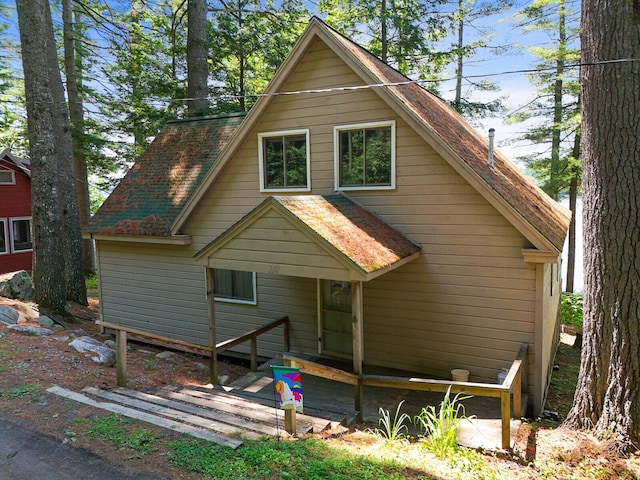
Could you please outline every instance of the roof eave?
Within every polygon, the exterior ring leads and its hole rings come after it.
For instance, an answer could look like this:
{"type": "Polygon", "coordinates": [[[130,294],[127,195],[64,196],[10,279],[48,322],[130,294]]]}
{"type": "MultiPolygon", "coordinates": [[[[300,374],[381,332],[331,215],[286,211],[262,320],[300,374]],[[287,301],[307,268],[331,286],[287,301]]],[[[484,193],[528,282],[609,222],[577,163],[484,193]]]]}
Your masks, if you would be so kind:
{"type": "Polygon", "coordinates": [[[186,246],[192,244],[192,237],[188,235],[156,236],[134,235],[106,234],[87,232],[83,232],[83,238],[99,241],[108,241],[134,243],[154,244],[158,244],[182,246],[186,246]]]}

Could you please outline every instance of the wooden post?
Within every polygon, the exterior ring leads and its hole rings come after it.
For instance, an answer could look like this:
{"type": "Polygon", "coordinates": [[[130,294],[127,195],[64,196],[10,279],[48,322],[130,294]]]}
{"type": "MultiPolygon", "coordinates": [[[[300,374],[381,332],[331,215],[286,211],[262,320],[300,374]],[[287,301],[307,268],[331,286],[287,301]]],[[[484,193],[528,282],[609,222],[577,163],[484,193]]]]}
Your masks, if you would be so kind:
{"type": "Polygon", "coordinates": [[[127,385],[127,332],[119,328],[116,331],[116,382],[119,387],[126,387],[127,385]]]}
{"type": "Polygon", "coordinates": [[[257,371],[258,366],[257,357],[257,335],[252,335],[251,340],[251,370],[253,371],[257,371]]]}
{"type": "Polygon", "coordinates": [[[351,288],[352,325],[353,347],[353,365],[354,373],[360,377],[358,382],[354,389],[354,409],[358,412],[356,421],[362,421],[363,415],[363,387],[362,382],[364,349],[363,342],[363,326],[362,322],[363,316],[362,282],[358,281],[351,281],[351,288]]]}
{"type": "Polygon", "coordinates": [[[510,443],[510,428],[511,424],[510,405],[511,400],[510,397],[510,392],[507,390],[501,394],[501,413],[502,445],[502,449],[506,450],[510,450],[511,446],[510,443]]]}
{"type": "Polygon", "coordinates": [[[521,405],[522,401],[521,397],[522,381],[522,368],[520,368],[517,373],[513,383],[513,413],[515,418],[519,418],[522,414],[522,407],[521,405]]]}
{"type": "MultiPolygon", "coordinates": [[[[285,431],[292,435],[295,435],[297,430],[296,423],[296,413],[295,409],[284,409],[284,421],[285,431]]],[[[284,366],[291,367],[293,363],[288,359],[284,359],[284,366]]]]}
{"type": "Polygon", "coordinates": [[[289,434],[294,435],[296,434],[296,412],[293,408],[284,410],[285,414],[285,429],[289,434]]]}
{"type": "Polygon", "coordinates": [[[214,385],[218,382],[217,353],[216,346],[215,302],[214,287],[214,272],[212,268],[206,267],[206,292],[208,300],[209,320],[209,346],[211,349],[211,354],[209,363],[210,383],[214,385]]]}

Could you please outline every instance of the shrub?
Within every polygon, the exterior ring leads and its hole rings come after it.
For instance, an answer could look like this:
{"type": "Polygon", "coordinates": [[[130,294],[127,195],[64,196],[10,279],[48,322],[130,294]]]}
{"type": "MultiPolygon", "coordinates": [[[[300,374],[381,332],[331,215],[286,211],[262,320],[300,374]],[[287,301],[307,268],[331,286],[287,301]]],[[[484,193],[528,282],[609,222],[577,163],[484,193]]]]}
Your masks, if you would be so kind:
{"type": "Polygon", "coordinates": [[[574,327],[582,329],[583,325],[583,293],[573,293],[563,292],[561,299],[561,323],[574,326],[574,327]]]}

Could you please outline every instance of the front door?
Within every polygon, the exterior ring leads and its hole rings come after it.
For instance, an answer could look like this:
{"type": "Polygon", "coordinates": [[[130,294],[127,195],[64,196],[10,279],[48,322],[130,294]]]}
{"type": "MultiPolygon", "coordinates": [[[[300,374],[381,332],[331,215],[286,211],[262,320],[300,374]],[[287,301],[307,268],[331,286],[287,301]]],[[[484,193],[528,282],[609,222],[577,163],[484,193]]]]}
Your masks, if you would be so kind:
{"type": "Polygon", "coordinates": [[[327,280],[320,280],[320,343],[321,353],[326,355],[351,359],[353,351],[351,295],[351,287],[350,282],[327,280]]]}

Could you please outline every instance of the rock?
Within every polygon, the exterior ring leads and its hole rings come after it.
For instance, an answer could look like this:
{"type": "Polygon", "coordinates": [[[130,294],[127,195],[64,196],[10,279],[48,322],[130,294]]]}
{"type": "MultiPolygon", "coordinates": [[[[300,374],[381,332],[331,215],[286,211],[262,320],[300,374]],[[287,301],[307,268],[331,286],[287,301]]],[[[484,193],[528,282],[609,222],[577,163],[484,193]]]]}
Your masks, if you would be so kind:
{"type": "Polygon", "coordinates": [[[28,325],[9,325],[8,328],[19,332],[26,333],[37,336],[45,336],[52,335],[54,332],[48,328],[36,327],[28,325]]]}
{"type": "Polygon", "coordinates": [[[4,305],[0,305],[0,321],[8,325],[16,325],[20,316],[18,312],[14,308],[4,305]]]}
{"type": "Polygon", "coordinates": [[[179,364],[185,363],[187,360],[173,352],[169,351],[164,351],[164,352],[157,353],[156,358],[166,360],[170,362],[170,363],[179,364]]]}
{"type": "Polygon", "coordinates": [[[195,363],[195,367],[197,371],[198,371],[204,375],[208,375],[210,370],[208,369],[210,368],[202,363],[198,362],[199,363],[195,363]]]}
{"type": "Polygon", "coordinates": [[[43,327],[50,328],[48,327],[52,327],[56,324],[55,323],[52,319],[48,317],[43,315],[35,318],[34,321],[38,323],[43,327]]]}
{"type": "Polygon", "coordinates": [[[89,336],[84,336],[74,339],[69,345],[81,353],[88,352],[92,352],[98,355],[90,358],[99,365],[112,366],[116,363],[116,352],[99,341],[89,336]]]}
{"type": "Polygon", "coordinates": [[[33,296],[33,286],[31,278],[28,272],[22,270],[1,275],[0,276],[0,296],[26,301],[32,300],[33,296]]]}

